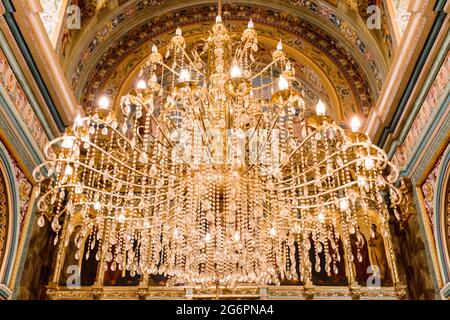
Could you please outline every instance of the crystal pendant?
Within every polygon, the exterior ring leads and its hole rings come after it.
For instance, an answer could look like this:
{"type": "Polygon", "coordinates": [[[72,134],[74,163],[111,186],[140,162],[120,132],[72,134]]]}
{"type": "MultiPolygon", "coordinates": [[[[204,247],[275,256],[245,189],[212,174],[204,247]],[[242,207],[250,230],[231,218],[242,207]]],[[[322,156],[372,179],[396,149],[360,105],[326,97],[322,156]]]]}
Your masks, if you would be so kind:
{"type": "Polygon", "coordinates": [[[339,271],[335,263],[333,266],[333,271],[335,275],[337,275],[339,271]]]}
{"type": "Polygon", "coordinates": [[[320,263],[321,262],[315,264],[315,270],[318,274],[321,270],[320,263]]]}
{"type": "Polygon", "coordinates": [[[58,232],[59,231],[61,227],[59,223],[58,217],[56,216],[55,216],[52,221],[51,225],[52,229],[54,232],[58,232]]]}
{"type": "Polygon", "coordinates": [[[38,219],[37,223],[40,228],[42,228],[43,227],[45,223],[45,219],[43,215],[41,215],[38,219]]]}
{"type": "Polygon", "coordinates": [[[148,157],[146,152],[142,152],[139,157],[138,161],[143,164],[147,164],[148,162],[148,157]]]}
{"type": "Polygon", "coordinates": [[[152,176],[156,176],[157,174],[157,168],[155,164],[152,164],[151,168],[150,169],[150,175],[152,176]]]}

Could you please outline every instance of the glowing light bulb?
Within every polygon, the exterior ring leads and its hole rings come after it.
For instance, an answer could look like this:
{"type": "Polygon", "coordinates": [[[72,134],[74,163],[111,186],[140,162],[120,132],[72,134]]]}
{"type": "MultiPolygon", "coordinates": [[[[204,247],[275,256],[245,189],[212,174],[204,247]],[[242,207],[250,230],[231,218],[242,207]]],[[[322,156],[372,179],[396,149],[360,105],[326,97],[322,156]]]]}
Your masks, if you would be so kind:
{"type": "Polygon", "coordinates": [[[103,109],[105,109],[109,108],[110,104],[110,103],[109,99],[105,96],[101,96],[98,101],[98,106],[103,109]]]}
{"type": "Polygon", "coordinates": [[[234,241],[237,242],[240,240],[240,235],[239,231],[236,231],[234,235],[234,241]]]}
{"type": "Polygon", "coordinates": [[[349,205],[348,200],[346,198],[342,198],[344,199],[341,199],[339,205],[341,210],[344,211],[348,209],[349,205]]]}
{"type": "Polygon", "coordinates": [[[182,36],[182,31],[179,26],[178,28],[177,26],[176,32],[176,36],[182,36]]]}
{"type": "Polygon", "coordinates": [[[323,221],[324,223],[325,216],[323,212],[321,211],[320,211],[317,216],[318,221],[322,223],[323,221]]]}
{"type": "Polygon", "coordinates": [[[270,235],[272,236],[276,236],[277,232],[275,228],[273,226],[269,232],[270,235]]]}
{"type": "Polygon", "coordinates": [[[232,78],[236,78],[241,77],[241,71],[239,67],[236,63],[234,63],[231,68],[230,73],[230,74],[232,78]]]}
{"type": "Polygon", "coordinates": [[[282,42],[280,39],[277,45],[277,49],[278,51],[282,51],[283,47],[282,42]]]}
{"type": "Polygon", "coordinates": [[[353,132],[358,132],[361,126],[361,123],[358,117],[356,116],[354,116],[351,121],[351,128],[353,132]]]}
{"type": "Polygon", "coordinates": [[[125,220],[125,213],[123,209],[122,211],[118,217],[118,221],[121,223],[123,223],[125,220]]]}
{"type": "Polygon", "coordinates": [[[63,140],[61,144],[61,147],[67,149],[69,149],[73,147],[75,141],[74,137],[68,136],[66,136],[63,140]]]}
{"type": "Polygon", "coordinates": [[[65,172],[64,172],[66,176],[71,176],[73,173],[73,168],[69,165],[67,165],[65,169],[65,172]]]}
{"type": "Polygon", "coordinates": [[[204,238],[205,242],[207,242],[211,241],[211,235],[208,231],[208,234],[207,232],[204,238]]]}
{"type": "Polygon", "coordinates": [[[282,75],[280,75],[278,82],[279,91],[280,90],[285,90],[289,88],[289,84],[286,78],[282,75]]]}
{"type": "Polygon", "coordinates": [[[248,27],[249,29],[253,29],[254,28],[254,24],[251,18],[248,23],[248,27]]]}
{"type": "Polygon", "coordinates": [[[96,210],[100,210],[101,208],[101,206],[100,201],[99,203],[98,201],[94,203],[94,209],[96,210]]]}
{"type": "Polygon", "coordinates": [[[139,89],[144,89],[146,88],[146,84],[144,80],[143,81],[142,79],[138,81],[136,85],[136,88],[139,89]]]}
{"type": "Polygon", "coordinates": [[[365,169],[369,170],[373,169],[374,165],[374,160],[370,158],[366,158],[364,161],[364,165],[365,169]]]}
{"type": "Polygon", "coordinates": [[[190,75],[188,70],[186,69],[182,69],[180,73],[179,80],[181,82],[186,82],[190,80],[190,75]]]}
{"type": "Polygon", "coordinates": [[[319,115],[325,115],[326,106],[325,105],[321,99],[320,98],[316,106],[316,114],[319,115]]]}
{"type": "Polygon", "coordinates": [[[222,23],[222,19],[220,15],[216,16],[216,23],[222,23]]]}
{"type": "Polygon", "coordinates": [[[77,127],[82,126],[83,123],[82,118],[80,114],[81,113],[77,113],[76,117],[74,121],[74,126],[77,127]]]}
{"type": "Polygon", "coordinates": [[[152,46],[152,53],[157,53],[158,51],[158,49],[156,45],[154,43],[152,46]]]}
{"type": "Polygon", "coordinates": [[[358,176],[357,180],[358,184],[359,187],[363,187],[366,183],[366,179],[362,176],[358,176]]]}

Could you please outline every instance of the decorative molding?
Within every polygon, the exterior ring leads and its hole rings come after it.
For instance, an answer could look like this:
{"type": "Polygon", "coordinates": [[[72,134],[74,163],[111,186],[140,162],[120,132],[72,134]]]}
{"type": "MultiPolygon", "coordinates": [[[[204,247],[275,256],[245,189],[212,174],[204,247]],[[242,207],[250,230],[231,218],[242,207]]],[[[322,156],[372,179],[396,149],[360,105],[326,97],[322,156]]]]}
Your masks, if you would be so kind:
{"type": "Polygon", "coordinates": [[[28,64],[42,93],[51,112],[56,121],[60,131],[64,131],[64,126],[70,124],[75,116],[78,110],[73,94],[69,87],[64,75],[57,56],[51,44],[38,13],[31,10],[28,1],[16,1],[13,9],[10,0],[4,0],[7,4],[7,11],[5,15],[6,20],[14,35],[25,57],[28,58],[28,64]],[[56,98],[57,104],[56,106],[52,98],[56,98]],[[44,77],[47,82],[44,82],[44,77]]]}
{"type": "Polygon", "coordinates": [[[257,286],[239,286],[234,289],[221,287],[219,288],[214,287],[210,288],[186,287],[179,286],[174,287],[83,287],[80,289],[69,289],[52,283],[47,286],[47,297],[52,300],[64,300],[68,299],[85,300],[122,299],[135,300],[139,299],[146,300],[170,300],[174,299],[181,300],[212,299],[269,299],[274,300],[278,299],[301,300],[348,299],[362,299],[366,300],[377,299],[389,299],[400,300],[405,298],[406,294],[406,286],[388,287],[382,287],[377,289],[364,287],[352,288],[346,287],[296,286],[269,286],[265,287],[257,286]]]}

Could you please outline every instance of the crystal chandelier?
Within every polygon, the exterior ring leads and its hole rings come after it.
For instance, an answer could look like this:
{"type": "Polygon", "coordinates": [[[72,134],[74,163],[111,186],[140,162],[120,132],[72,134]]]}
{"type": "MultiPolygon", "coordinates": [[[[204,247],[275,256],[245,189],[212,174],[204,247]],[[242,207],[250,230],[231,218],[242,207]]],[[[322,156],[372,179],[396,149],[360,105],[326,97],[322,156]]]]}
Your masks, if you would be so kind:
{"type": "Polygon", "coordinates": [[[319,273],[321,266],[319,253],[325,252],[325,271],[330,275],[339,273],[338,262],[343,258],[349,265],[355,258],[350,247],[350,235],[377,221],[387,223],[389,212],[383,196],[389,194],[393,208],[401,199],[394,184],[398,177],[397,169],[389,162],[385,153],[373,144],[366,135],[358,132],[360,124],[357,118],[352,119],[352,131],[344,130],[325,114],[325,105],[319,101],[316,114],[307,118],[300,86],[296,80],[294,67],[287,58],[280,42],[267,65],[262,65],[254,56],[258,51],[257,35],[251,20],[239,39],[234,39],[222,22],[220,13],[204,42],[196,44],[188,52],[186,42],[179,27],[162,57],[155,45],[139,73],[136,87],[120,100],[120,115],[116,115],[105,98],[100,99],[99,108],[84,118],[78,118],[63,136],[50,142],[45,149],[46,162],[34,170],[34,177],[41,187],[38,203],[40,227],[48,218],[55,233],[54,243],[67,246],[71,235],[78,249],[74,258],[81,259],[94,255],[102,268],[126,270],[132,275],[163,274],[169,278],[168,284],[234,285],[238,283],[279,284],[282,279],[310,281],[313,268],[319,273]],[[294,136],[294,122],[299,119],[307,123],[301,136],[294,136]],[[315,254],[315,265],[310,260],[310,250],[315,254]],[[339,245],[344,246],[345,256],[340,256],[339,245]]]}

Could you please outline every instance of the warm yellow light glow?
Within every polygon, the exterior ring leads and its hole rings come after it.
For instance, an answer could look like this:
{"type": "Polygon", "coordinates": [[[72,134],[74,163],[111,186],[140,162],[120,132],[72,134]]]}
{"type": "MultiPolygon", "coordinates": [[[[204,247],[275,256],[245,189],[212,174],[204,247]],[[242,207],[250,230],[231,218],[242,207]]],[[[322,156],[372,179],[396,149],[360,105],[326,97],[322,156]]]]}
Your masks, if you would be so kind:
{"type": "Polygon", "coordinates": [[[254,28],[254,24],[252,20],[253,19],[250,19],[247,26],[249,29],[253,29],[254,28]]]}
{"type": "Polygon", "coordinates": [[[325,115],[326,107],[322,100],[320,98],[316,106],[316,114],[319,115],[325,115]]]}
{"type": "Polygon", "coordinates": [[[144,80],[143,81],[142,79],[138,81],[136,85],[136,88],[139,89],[144,89],[146,88],[146,84],[144,80]]]}
{"type": "Polygon", "coordinates": [[[321,223],[324,222],[325,217],[323,212],[321,210],[318,214],[317,218],[321,223]]]}
{"type": "Polygon", "coordinates": [[[71,176],[73,173],[73,168],[69,165],[67,165],[65,169],[65,172],[64,172],[66,176],[71,176]]]}
{"type": "Polygon", "coordinates": [[[236,78],[241,77],[241,71],[238,65],[236,63],[232,65],[231,69],[230,74],[232,78],[236,78]]]}
{"type": "Polygon", "coordinates": [[[82,126],[82,118],[80,114],[81,113],[77,113],[76,117],[74,121],[74,125],[77,127],[82,126]]]}
{"type": "Polygon", "coordinates": [[[188,70],[186,69],[182,69],[180,73],[179,80],[181,82],[191,81],[190,80],[190,74],[188,70]]]}
{"type": "Polygon", "coordinates": [[[283,49],[282,41],[280,39],[277,45],[277,50],[280,51],[283,49]]]}
{"type": "Polygon", "coordinates": [[[62,142],[61,145],[62,148],[69,149],[73,147],[75,139],[73,138],[75,137],[69,136],[67,137],[65,137],[62,142]]]}
{"type": "Polygon", "coordinates": [[[110,103],[109,99],[105,96],[101,96],[98,101],[98,106],[103,109],[105,109],[109,108],[110,104],[110,103]]]}
{"type": "Polygon", "coordinates": [[[157,53],[158,51],[158,49],[156,45],[154,43],[152,46],[152,53],[157,53]]]}
{"type": "Polygon", "coordinates": [[[273,227],[272,227],[269,232],[270,235],[272,236],[276,236],[277,232],[275,228],[273,227]]]}
{"type": "Polygon", "coordinates": [[[220,15],[216,16],[216,23],[222,23],[222,19],[220,15]]]}
{"type": "Polygon", "coordinates": [[[279,91],[280,90],[285,90],[289,88],[289,84],[286,78],[282,75],[280,75],[278,82],[279,91]]]}
{"type": "Polygon", "coordinates": [[[340,200],[339,206],[342,211],[344,211],[348,209],[349,208],[349,204],[347,199],[345,198],[344,198],[340,200]]]}
{"type": "Polygon", "coordinates": [[[351,121],[351,130],[354,132],[358,132],[361,126],[361,123],[358,117],[356,116],[354,116],[351,121]]]}
{"type": "Polygon", "coordinates": [[[178,36],[182,36],[182,31],[178,26],[176,30],[176,35],[178,36]]]}

